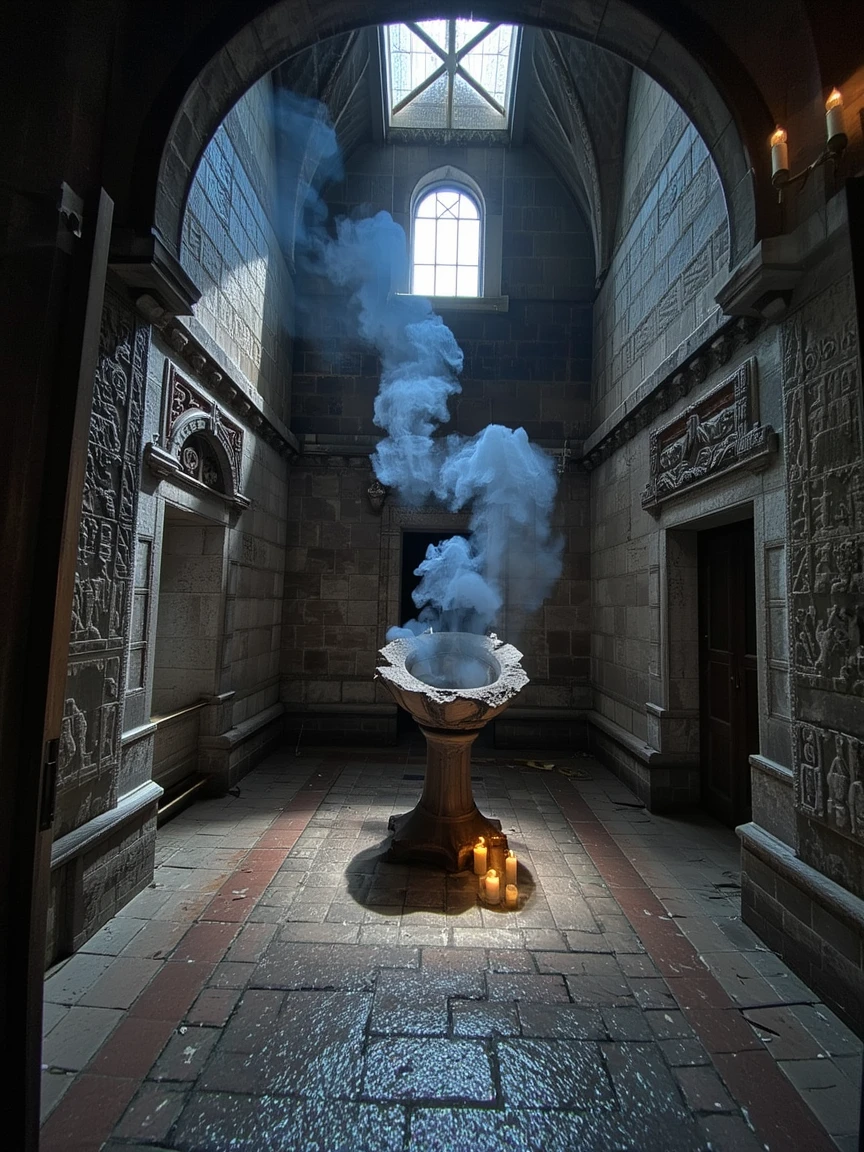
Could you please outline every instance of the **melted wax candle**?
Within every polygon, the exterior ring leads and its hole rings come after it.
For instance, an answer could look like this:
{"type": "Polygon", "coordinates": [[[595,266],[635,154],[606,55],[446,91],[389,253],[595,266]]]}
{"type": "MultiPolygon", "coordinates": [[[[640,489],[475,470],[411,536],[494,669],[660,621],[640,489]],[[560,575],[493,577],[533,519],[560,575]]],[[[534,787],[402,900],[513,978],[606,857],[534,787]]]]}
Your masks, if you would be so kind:
{"type": "Polygon", "coordinates": [[[479,876],[485,875],[487,869],[487,860],[488,850],[486,846],[484,837],[480,837],[473,850],[473,861],[474,873],[479,876]]]}
{"type": "Polygon", "coordinates": [[[498,874],[495,869],[491,869],[486,873],[485,886],[486,901],[491,904],[500,904],[500,882],[498,874]]]}
{"type": "Polygon", "coordinates": [[[509,909],[515,909],[518,905],[518,889],[516,885],[512,883],[508,883],[505,888],[505,906],[509,909]]]}
{"type": "Polygon", "coordinates": [[[509,850],[505,859],[505,877],[507,885],[516,885],[517,881],[517,871],[518,863],[516,855],[513,850],[509,850]]]}

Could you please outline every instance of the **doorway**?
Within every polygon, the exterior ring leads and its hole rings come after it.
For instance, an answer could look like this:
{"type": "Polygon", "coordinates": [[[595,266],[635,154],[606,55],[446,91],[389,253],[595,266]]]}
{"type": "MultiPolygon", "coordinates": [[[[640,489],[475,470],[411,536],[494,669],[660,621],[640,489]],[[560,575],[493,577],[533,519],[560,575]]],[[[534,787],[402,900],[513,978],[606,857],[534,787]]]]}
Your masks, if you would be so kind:
{"type": "Polygon", "coordinates": [[[400,614],[399,623],[403,624],[408,620],[416,617],[418,609],[412,598],[412,594],[420,582],[420,578],[415,575],[415,570],[425,557],[429,546],[439,544],[453,536],[454,532],[440,531],[405,531],[402,536],[402,555],[400,579],[400,614]]]}
{"type": "Polygon", "coordinates": [[[759,750],[754,543],[752,521],[745,521],[699,533],[698,550],[700,665],[700,739],[702,802],[712,815],[731,827],[751,820],[751,797],[749,755],[759,750]]]}

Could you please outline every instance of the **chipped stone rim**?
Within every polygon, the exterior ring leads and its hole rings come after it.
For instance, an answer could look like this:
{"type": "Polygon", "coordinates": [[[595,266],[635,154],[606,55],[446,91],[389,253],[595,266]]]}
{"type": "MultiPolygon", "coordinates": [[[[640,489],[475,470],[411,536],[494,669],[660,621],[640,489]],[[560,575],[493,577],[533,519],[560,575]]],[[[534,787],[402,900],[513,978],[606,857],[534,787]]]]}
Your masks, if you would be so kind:
{"type": "Polygon", "coordinates": [[[529,678],[521,666],[522,653],[512,645],[504,643],[494,633],[487,636],[468,633],[447,633],[454,636],[470,636],[473,642],[478,642],[499,665],[500,674],[492,684],[476,688],[441,689],[433,687],[414,677],[407,669],[407,662],[414,651],[415,639],[404,637],[393,640],[380,650],[379,654],[387,663],[376,668],[378,675],[403,690],[420,694],[437,703],[445,704],[461,698],[478,701],[490,707],[499,708],[516,695],[529,683],[529,678]]]}

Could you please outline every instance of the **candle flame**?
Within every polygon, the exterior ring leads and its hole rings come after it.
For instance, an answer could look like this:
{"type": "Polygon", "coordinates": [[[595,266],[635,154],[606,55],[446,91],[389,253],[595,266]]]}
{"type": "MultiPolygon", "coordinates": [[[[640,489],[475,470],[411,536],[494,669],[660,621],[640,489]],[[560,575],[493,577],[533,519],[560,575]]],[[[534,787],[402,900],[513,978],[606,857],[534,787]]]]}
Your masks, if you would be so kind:
{"type": "Polygon", "coordinates": [[[782,127],[777,126],[770,138],[770,145],[773,147],[780,144],[785,144],[787,141],[787,133],[782,127]]]}
{"type": "Polygon", "coordinates": [[[485,846],[485,838],[481,836],[479,838],[476,846],[479,848],[485,846]]]}
{"type": "Polygon", "coordinates": [[[835,108],[843,106],[843,99],[839,90],[835,87],[831,92],[825,104],[826,111],[830,111],[835,108]]]}
{"type": "Polygon", "coordinates": [[[486,876],[487,881],[491,878],[493,879],[497,877],[497,871],[494,869],[488,869],[486,876]]]}
{"type": "Polygon", "coordinates": [[[515,860],[515,851],[513,850],[508,850],[508,858],[514,858],[515,860]]]}

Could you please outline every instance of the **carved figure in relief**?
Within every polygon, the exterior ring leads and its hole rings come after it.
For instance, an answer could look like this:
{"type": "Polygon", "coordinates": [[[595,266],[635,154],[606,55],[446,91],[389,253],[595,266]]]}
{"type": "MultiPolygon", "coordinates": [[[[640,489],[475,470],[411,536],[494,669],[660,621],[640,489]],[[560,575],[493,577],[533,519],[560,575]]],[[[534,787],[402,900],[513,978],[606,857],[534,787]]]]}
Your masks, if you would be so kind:
{"type": "Polygon", "coordinates": [[[792,592],[797,593],[805,593],[810,590],[809,577],[809,558],[807,549],[802,547],[792,549],[792,592]]]}
{"type": "Polygon", "coordinates": [[[834,671],[840,671],[838,665],[857,644],[857,618],[854,612],[838,604],[832,606],[825,624],[817,624],[816,635],[820,653],[817,665],[822,675],[829,675],[834,671]]]}
{"type": "Polygon", "coordinates": [[[816,562],[814,578],[814,590],[818,593],[826,593],[830,591],[833,578],[834,565],[833,560],[833,549],[831,544],[827,543],[819,547],[816,551],[816,562]]]}
{"type": "Polygon", "coordinates": [[[820,751],[815,730],[811,728],[802,726],[800,730],[801,795],[802,805],[814,813],[821,814],[823,810],[820,751]]]}
{"type": "Polygon", "coordinates": [[[807,466],[806,451],[806,439],[803,426],[803,409],[801,391],[796,389],[791,395],[789,405],[789,442],[790,458],[795,462],[791,471],[793,478],[799,478],[805,471],[807,466]]]}
{"type": "Polygon", "coordinates": [[[815,665],[819,656],[819,648],[816,637],[815,626],[815,607],[811,605],[805,610],[800,608],[796,612],[797,634],[796,649],[796,661],[799,667],[811,667],[815,665]]]}
{"type": "Polygon", "coordinates": [[[835,559],[837,571],[837,578],[831,585],[831,592],[848,592],[859,589],[861,585],[861,574],[859,570],[859,548],[858,541],[853,539],[846,539],[837,543],[835,551],[835,559]]]}
{"type": "Polygon", "coordinates": [[[843,736],[835,735],[835,756],[831,763],[827,777],[828,796],[827,805],[827,815],[839,829],[845,830],[849,823],[848,796],[850,784],[850,778],[849,767],[844,755],[845,749],[845,741],[843,736]]]}
{"type": "Polygon", "coordinates": [[[790,489],[789,498],[789,510],[791,534],[793,538],[805,539],[809,536],[807,518],[805,491],[803,486],[796,485],[790,489]]]}
{"type": "Polygon", "coordinates": [[[64,714],[61,720],[61,726],[58,755],[58,768],[63,773],[67,773],[76,763],[80,767],[84,767],[88,759],[86,746],[88,726],[86,715],[77,705],[74,699],[68,697],[64,704],[64,714]]]}
{"type": "Polygon", "coordinates": [[[864,785],[860,779],[855,779],[850,786],[848,796],[848,806],[852,833],[858,837],[864,839],[864,785]]]}

